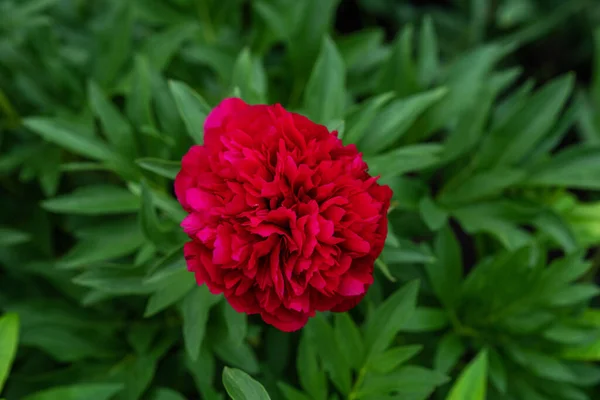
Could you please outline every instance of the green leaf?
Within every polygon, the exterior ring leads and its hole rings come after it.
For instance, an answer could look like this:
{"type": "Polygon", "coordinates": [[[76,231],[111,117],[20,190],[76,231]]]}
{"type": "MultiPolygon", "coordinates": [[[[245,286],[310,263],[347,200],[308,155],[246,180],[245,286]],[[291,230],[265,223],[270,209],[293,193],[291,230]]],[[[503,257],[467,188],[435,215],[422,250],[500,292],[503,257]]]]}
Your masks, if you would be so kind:
{"type": "Polygon", "coordinates": [[[574,76],[566,75],[550,82],[536,92],[529,100],[509,121],[492,131],[486,144],[478,155],[483,165],[513,165],[523,160],[546,135],[558,120],[559,114],[567,100],[574,84],[574,76]]]}
{"type": "Polygon", "coordinates": [[[211,110],[210,106],[206,102],[200,95],[183,82],[174,81],[170,81],[169,86],[175,100],[178,109],[187,129],[189,136],[193,139],[196,144],[203,144],[203,130],[204,122],[211,110]]]}
{"type": "Polygon", "coordinates": [[[358,146],[365,154],[376,154],[388,148],[404,135],[422,113],[439,101],[447,94],[447,89],[442,87],[431,90],[426,92],[420,93],[394,101],[385,107],[375,120],[368,135],[363,137],[363,139],[358,146]]]}
{"type": "Polygon", "coordinates": [[[397,36],[393,44],[389,60],[382,68],[381,76],[379,86],[381,91],[394,90],[398,96],[403,97],[413,94],[418,90],[416,65],[415,64],[412,46],[414,30],[412,25],[406,25],[403,29],[397,36]]]}
{"type": "Polygon", "coordinates": [[[403,332],[427,332],[440,330],[448,326],[449,322],[448,316],[444,310],[424,307],[418,307],[412,315],[409,320],[407,320],[400,330],[403,332]]]}
{"type": "Polygon", "coordinates": [[[162,388],[157,390],[152,398],[152,400],[186,400],[184,396],[179,393],[173,390],[169,389],[162,388]]]}
{"type": "Polygon", "coordinates": [[[490,380],[495,387],[502,393],[506,393],[508,384],[507,378],[507,374],[503,359],[501,357],[496,351],[491,350],[489,353],[489,376],[490,380]]]}
{"type": "Polygon", "coordinates": [[[30,234],[17,230],[10,228],[4,227],[0,227],[0,246],[5,247],[12,246],[28,242],[31,238],[30,234]]]}
{"type": "Polygon", "coordinates": [[[384,398],[388,395],[393,394],[403,399],[428,399],[437,386],[447,382],[448,378],[436,371],[431,371],[421,367],[411,366],[406,366],[386,375],[368,375],[356,397],[358,399],[369,396],[368,399],[377,399],[384,398]]]}
{"type": "Polygon", "coordinates": [[[145,41],[142,51],[145,55],[150,66],[155,70],[160,71],[167,67],[171,60],[179,50],[184,42],[195,37],[199,32],[199,27],[196,21],[179,24],[148,36],[148,40],[145,41]]]}
{"type": "Polygon", "coordinates": [[[507,348],[509,356],[516,362],[538,377],[558,382],[574,382],[576,378],[572,371],[564,364],[560,361],[546,354],[528,349],[522,349],[515,346],[511,346],[507,348]]]}
{"type": "Polygon", "coordinates": [[[413,357],[421,351],[423,347],[422,345],[410,345],[406,346],[394,347],[372,358],[368,365],[368,369],[379,373],[388,373],[394,370],[400,365],[413,357]]]}
{"type": "Polygon", "coordinates": [[[346,79],[345,77],[346,73],[343,60],[333,41],[328,36],[323,39],[321,51],[313,69],[309,80],[306,86],[304,100],[304,108],[307,114],[316,122],[324,124],[342,117],[346,103],[345,83],[346,79]]]}
{"type": "Polygon", "coordinates": [[[482,350],[474,360],[469,363],[449,392],[446,400],[486,400],[487,374],[487,352],[482,350]]]}
{"type": "Polygon", "coordinates": [[[228,335],[228,340],[235,345],[240,345],[245,340],[248,328],[247,317],[246,313],[241,313],[234,310],[228,302],[221,302],[221,308],[227,329],[228,335]]]}
{"type": "Polygon", "coordinates": [[[183,332],[185,347],[190,358],[194,361],[198,359],[201,346],[205,335],[208,316],[210,309],[215,303],[219,301],[220,297],[211,294],[206,286],[202,285],[194,289],[185,296],[180,308],[183,320],[183,332]]]}
{"type": "Polygon", "coordinates": [[[84,186],[77,189],[73,192],[69,194],[56,197],[42,202],[42,207],[47,210],[53,212],[63,214],[94,215],[121,214],[134,212],[138,210],[140,204],[138,198],[126,189],[117,186],[101,185],[84,186]]]}
{"type": "Polygon", "coordinates": [[[151,107],[152,99],[151,72],[148,60],[143,56],[139,55],[135,57],[133,76],[131,84],[131,88],[127,96],[126,107],[126,112],[129,118],[138,129],[145,126],[149,126],[154,127],[155,125],[151,107]]]}
{"type": "Polygon", "coordinates": [[[440,145],[431,143],[406,146],[398,148],[381,155],[368,157],[365,160],[369,166],[370,175],[380,175],[387,178],[407,173],[422,170],[434,166],[441,160],[440,155],[443,149],[440,145]]]}
{"type": "Polygon", "coordinates": [[[440,340],[437,346],[434,358],[434,369],[443,373],[447,373],[451,371],[466,351],[466,347],[459,336],[453,333],[448,333],[440,340]]]}
{"type": "Polygon", "coordinates": [[[418,246],[408,241],[401,240],[397,249],[390,246],[386,246],[383,251],[383,256],[386,262],[392,264],[421,263],[425,264],[434,262],[436,259],[426,244],[422,243],[418,246]]]}
{"type": "Polygon", "coordinates": [[[88,269],[81,274],[73,278],[73,282],[79,285],[90,288],[96,289],[103,292],[120,295],[141,294],[146,294],[152,291],[152,287],[147,287],[142,284],[143,272],[136,268],[118,265],[116,266],[106,266],[96,267],[92,269],[88,269]]]}
{"type": "Polygon", "coordinates": [[[144,169],[152,172],[156,174],[170,179],[174,179],[181,168],[181,163],[177,161],[169,161],[160,159],[150,158],[144,158],[136,160],[137,164],[144,169]]]}
{"type": "Polygon", "coordinates": [[[68,129],[59,121],[48,118],[40,117],[30,117],[23,120],[23,125],[46,140],[77,154],[97,160],[104,161],[110,160],[114,155],[108,146],[103,142],[98,139],[74,132],[68,129]]]}
{"type": "Polygon", "coordinates": [[[179,239],[171,233],[168,228],[159,218],[154,207],[154,202],[153,195],[144,180],[142,183],[142,206],[140,210],[140,222],[142,231],[147,238],[156,246],[159,248],[171,249],[178,244],[179,239]]]}
{"type": "Polygon", "coordinates": [[[306,326],[307,333],[319,355],[325,369],[329,374],[333,383],[340,392],[344,394],[349,394],[351,387],[351,378],[350,367],[347,362],[343,353],[340,345],[337,341],[332,328],[322,316],[318,315],[314,318],[312,318],[306,326]]]}
{"type": "Polygon", "coordinates": [[[286,400],[311,400],[308,396],[294,388],[288,385],[283,382],[278,382],[277,385],[286,400]]]}
{"type": "Polygon", "coordinates": [[[524,183],[533,186],[550,186],[567,187],[581,189],[597,190],[600,189],[600,147],[595,147],[584,145],[574,145],[556,155],[546,162],[536,167],[532,170],[531,174],[524,183]]]}
{"type": "Polygon", "coordinates": [[[426,16],[422,22],[419,36],[419,40],[418,75],[418,80],[421,87],[428,87],[432,85],[439,73],[440,65],[439,56],[439,52],[436,33],[432,18],[430,16],[426,16]]]}
{"type": "Polygon", "coordinates": [[[402,327],[411,317],[415,310],[418,287],[418,281],[413,281],[395,292],[381,304],[368,320],[365,333],[365,342],[367,346],[368,359],[382,352],[388,347],[402,327]]]}
{"type": "Polygon", "coordinates": [[[270,398],[264,387],[243,371],[236,369],[225,367],[223,371],[223,383],[228,394],[231,396],[232,400],[269,400],[270,398]]]}
{"type": "Polygon", "coordinates": [[[308,336],[307,330],[305,330],[300,340],[296,362],[296,368],[298,372],[298,378],[303,388],[309,395],[311,399],[318,400],[325,400],[327,397],[327,384],[325,374],[320,367],[317,356],[317,349],[308,336]]]}
{"type": "Polygon", "coordinates": [[[376,96],[367,100],[359,106],[357,111],[351,114],[348,118],[347,129],[343,138],[344,144],[358,143],[367,132],[370,132],[370,129],[375,118],[379,113],[381,108],[390,100],[394,97],[394,93],[388,92],[377,96],[376,96]]]}
{"type": "Polygon", "coordinates": [[[348,313],[338,313],[335,317],[335,325],[334,327],[336,340],[339,345],[341,352],[346,358],[346,360],[350,366],[357,370],[362,366],[365,352],[364,344],[362,336],[358,328],[348,313]]]}
{"type": "Polygon", "coordinates": [[[123,384],[107,383],[93,383],[88,384],[79,384],[52,388],[44,390],[28,396],[22,400],[87,400],[91,399],[98,400],[109,400],[116,394],[123,390],[123,384]]]}
{"type": "Polygon", "coordinates": [[[549,301],[548,305],[562,307],[575,305],[579,303],[586,302],[600,294],[600,288],[592,283],[580,283],[565,287],[555,292],[553,296],[549,301]]]}
{"type": "Polygon", "coordinates": [[[137,153],[135,139],[131,127],[125,118],[121,114],[115,105],[111,102],[107,98],[100,87],[91,80],[88,84],[88,101],[93,112],[99,119],[104,134],[108,140],[123,156],[130,157],[137,153]]]}
{"type": "Polygon", "coordinates": [[[474,174],[456,186],[443,190],[439,200],[445,204],[468,203],[500,195],[503,191],[521,182],[526,176],[525,171],[518,169],[501,167],[490,170],[481,172],[474,174]]]}
{"type": "Polygon", "coordinates": [[[426,196],[421,199],[419,203],[419,209],[421,217],[428,227],[430,229],[434,231],[438,230],[446,224],[448,217],[448,213],[431,199],[430,197],[426,196]]]}
{"type": "Polygon", "coordinates": [[[252,57],[248,48],[244,48],[238,57],[233,70],[232,86],[240,88],[241,94],[241,98],[251,104],[262,104],[267,102],[267,80],[265,71],[260,59],[252,57]]]}
{"type": "Polygon", "coordinates": [[[449,308],[453,308],[457,298],[457,288],[460,287],[462,279],[462,258],[460,246],[451,228],[448,224],[446,227],[440,230],[435,240],[435,252],[437,257],[435,262],[429,263],[424,266],[433,289],[442,304],[449,308]]]}
{"type": "Polygon", "coordinates": [[[0,394],[8,377],[8,376],[17,351],[19,335],[19,315],[12,313],[3,315],[0,319],[0,394]]]}
{"type": "Polygon", "coordinates": [[[150,317],[172,305],[188,294],[196,284],[195,280],[192,274],[185,269],[182,269],[167,278],[165,282],[161,283],[159,288],[149,299],[144,313],[144,317],[150,317]]]}

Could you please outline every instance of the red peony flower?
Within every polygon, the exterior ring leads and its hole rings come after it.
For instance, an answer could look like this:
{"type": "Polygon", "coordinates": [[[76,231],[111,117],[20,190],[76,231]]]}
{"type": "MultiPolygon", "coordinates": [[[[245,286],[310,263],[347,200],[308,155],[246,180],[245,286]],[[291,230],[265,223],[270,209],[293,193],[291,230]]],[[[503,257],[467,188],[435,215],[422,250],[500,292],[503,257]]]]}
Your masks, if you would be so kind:
{"type": "Polygon", "coordinates": [[[301,328],[316,311],[346,312],[360,301],[373,281],[373,264],[383,248],[387,232],[387,213],[392,193],[389,187],[380,185],[367,172],[367,166],[354,145],[344,146],[334,132],[278,105],[249,105],[239,99],[231,98],[223,101],[207,117],[204,128],[204,145],[193,146],[183,158],[181,170],[174,181],[177,199],[189,214],[182,223],[182,227],[192,240],[183,247],[188,269],[194,273],[198,284],[206,284],[212,293],[222,293],[236,311],[260,315],[264,321],[283,331],[293,331],[301,328]]]}

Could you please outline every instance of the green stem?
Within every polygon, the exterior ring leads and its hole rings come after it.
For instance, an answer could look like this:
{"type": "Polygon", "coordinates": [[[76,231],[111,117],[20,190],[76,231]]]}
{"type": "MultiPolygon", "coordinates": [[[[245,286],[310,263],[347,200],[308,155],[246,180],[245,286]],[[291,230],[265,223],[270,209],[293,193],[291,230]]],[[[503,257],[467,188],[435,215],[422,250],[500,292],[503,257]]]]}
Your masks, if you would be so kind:
{"type": "Polygon", "coordinates": [[[353,386],[351,391],[348,396],[348,400],[355,400],[357,397],[360,389],[363,383],[367,371],[366,366],[364,366],[360,369],[358,377],[353,386]]]}

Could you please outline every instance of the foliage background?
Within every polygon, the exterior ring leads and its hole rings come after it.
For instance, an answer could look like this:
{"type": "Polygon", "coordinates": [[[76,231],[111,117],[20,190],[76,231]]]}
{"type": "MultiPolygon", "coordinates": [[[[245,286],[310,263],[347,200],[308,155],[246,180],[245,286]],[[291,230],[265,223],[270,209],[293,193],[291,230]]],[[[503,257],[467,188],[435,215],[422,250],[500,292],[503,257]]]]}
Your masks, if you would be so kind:
{"type": "Polygon", "coordinates": [[[481,0],[425,1],[359,0],[0,0],[0,310],[0,394],[8,400],[99,399],[217,399],[232,398],[315,399],[543,399],[572,400],[600,398],[600,312],[597,308],[600,229],[600,4],[593,0],[481,0]],[[376,272],[376,282],[363,302],[348,314],[318,316],[300,332],[288,335],[233,311],[222,299],[195,285],[182,257],[181,209],[172,196],[172,181],[182,155],[192,143],[202,141],[201,125],[210,107],[231,94],[253,103],[277,102],[340,131],[345,143],[356,143],[374,172],[395,190],[390,233],[376,272]]]}

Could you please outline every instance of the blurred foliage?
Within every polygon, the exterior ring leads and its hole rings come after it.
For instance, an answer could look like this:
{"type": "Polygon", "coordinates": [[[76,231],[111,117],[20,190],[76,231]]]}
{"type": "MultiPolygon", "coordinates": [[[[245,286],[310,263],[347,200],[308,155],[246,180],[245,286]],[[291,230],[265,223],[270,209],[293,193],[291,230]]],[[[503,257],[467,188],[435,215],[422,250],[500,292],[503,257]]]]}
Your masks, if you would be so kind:
{"type": "Polygon", "coordinates": [[[458,0],[454,1],[254,0],[0,0],[0,311],[0,394],[8,400],[151,399],[287,399],[527,399],[580,400],[600,398],[600,315],[597,306],[597,271],[600,266],[600,45],[600,5],[594,0],[458,0]],[[198,286],[186,269],[181,248],[186,239],[178,225],[185,214],[172,196],[172,181],[184,152],[194,143],[202,143],[202,124],[211,107],[232,94],[252,103],[278,102],[338,131],[344,142],[356,144],[375,173],[394,190],[390,231],[369,296],[351,313],[317,316],[299,333],[285,334],[231,309],[223,299],[198,286]]]}

